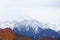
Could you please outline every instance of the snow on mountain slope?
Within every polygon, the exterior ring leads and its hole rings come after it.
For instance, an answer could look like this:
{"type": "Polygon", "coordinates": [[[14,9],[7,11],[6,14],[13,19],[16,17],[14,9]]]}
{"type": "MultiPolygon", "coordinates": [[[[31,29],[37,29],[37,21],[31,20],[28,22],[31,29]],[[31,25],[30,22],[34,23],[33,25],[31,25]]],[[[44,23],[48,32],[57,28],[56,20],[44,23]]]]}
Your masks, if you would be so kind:
{"type": "Polygon", "coordinates": [[[55,31],[58,31],[56,29],[56,25],[52,24],[45,24],[40,22],[36,20],[25,20],[18,22],[18,24],[16,24],[16,26],[14,28],[16,27],[19,31],[24,31],[24,30],[29,31],[30,26],[34,31],[35,33],[39,33],[39,29],[44,29],[42,30],[47,29],[51,29],[55,31]],[[22,29],[23,27],[23,30],[22,29]]]}
{"type": "Polygon", "coordinates": [[[56,29],[58,29],[56,25],[53,24],[43,23],[36,20],[23,20],[19,22],[18,22],[14,20],[10,20],[8,21],[3,21],[1,22],[0,20],[0,28],[5,29],[3,28],[9,27],[13,29],[15,27],[16,27],[20,30],[22,28],[17,27],[21,25],[22,27],[24,25],[25,26],[24,29],[25,27],[28,32],[29,28],[28,26],[31,26],[33,29],[34,30],[37,32],[38,32],[38,29],[39,27],[43,29],[51,29],[55,31],[60,31],[56,29]]]}
{"type": "Polygon", "coordinates": [[[20,34],[25,35],[31,36],[35,38],[36,37],[60,37],[60,33],[59,35],[58,32],[57,32],[52,28],[50,27],[56,27],[54,25],[44,24],[40,22],[39,22],[36,20],[24,20],[22,21],[15,25],[17,26],[14,27],[14,31],[19,35],[22,35],[20,34]]]}
{"type": "MultiPolygon", "coordinates": [[[[41,25],[38,21],[34,20],[24,20],[20,22],[18,22],[20,23],[16,25],[18,26],[16,26],[20,32],[22,28],[26,30],[27,31],[29,31],[30,26],[34,31],[36,33],[40,32],[37,30],[41,27],[42,29],[42,23],[41,25]]],[[[24,31],[24,30],[23,29],[23,31],[24,31]]]]}

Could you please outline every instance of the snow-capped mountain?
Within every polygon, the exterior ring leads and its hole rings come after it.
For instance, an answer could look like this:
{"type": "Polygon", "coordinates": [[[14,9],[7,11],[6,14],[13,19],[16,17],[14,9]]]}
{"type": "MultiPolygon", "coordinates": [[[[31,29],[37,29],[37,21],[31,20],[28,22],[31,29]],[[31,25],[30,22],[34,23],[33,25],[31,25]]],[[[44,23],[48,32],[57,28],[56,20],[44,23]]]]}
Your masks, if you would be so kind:
{"type": "Polygon", "coordinates": [[[49,37],[56,38],[60,38],[60,34],[57,32],[51,29],[46,29],[42,31],[39,31],[39,32],[36,37],[49,37]]]}
{"type": "MultiPolygon", "coordinates": [[[[26,26],[24,27],[28,29],[25,29],[28,31],[29,28],[28,27],[28,25],[32,27],[34,31],[35,29],[35,32],[38,32],[38,29],[39,27],[43,29],[51,29],[55,31],[57,31],[58,27],[57,29],[57,26],[53,24],[43,23],[36,20],[25,20],[18,22],[14,20],[9,20],[7,21],[0,21],[0,28],[5,29],[3,28],[10,27],[12,30],[15,26],[16,27],[20,30],[21,29],[17,26],[22,25],[26,26]]],[[[60,30],[58,30],[58,31],[59,31],[60,30]]]]}
{"type": "MultiPolygon", "coordinates": [[[[41,23],[36,20],[24,20],[20,22],[14,27],[14,31],[19,35],[22,35],[20,34],[24,35],[31,36],[35,38],[36,37],[60,37],[60,34],[59,34],[54,30],[50,28],[50,25],[41,23]],[[47,30],[46,31],[46,29],[47,29],[47,30]],[[49,33],[49,31],[50,31],[50,32],[49,33]]],[[[53,27],[53,26],[52,25],[52,27],[53,27]]]]}
{"type": "Polygon", "coordinates": [[[35,38],[36,37],[59,37],[60,39],[60,33],[56,31],[56,25],[52,24],[51,26],[51,24],[47,24],[40,22],[36,20],[25,20],[18,22],[14,20],[12,21],[0,22],[0,27],[1,29],[5,28],[9,28],[13,29],[16,33],[18,35],[22,35],[20,34],[30,36],[35,38]]]}
{"type": "Polygon", "coordinates": [[[16,25],[16,26],[20,32],[22,29],[22,28],[26,30],[27,31],[29,31],[29,28],[32,28],[36,34],[37,32],[38,34],[38,29],[41,28],[43,28],[43,25],[37,21],[35,20],[24,20],[20,22],[18,22],[20,23],[16,25]]]}
{"type": "MultiPolygon", "coordinates": [[[[18,23],[14,28],[14,32],[15,30],[17,34],[19,34],[28,35],[33,37],[35,34],[40,33],[38,32],[43,30],[44,29],[40,28],[40,25],[38,21],[34,20],[24,20],[20,22],[19,21],[19,25],[18,23]]],[[[41,26],[42,28],[42,25],[41,26]]]]}

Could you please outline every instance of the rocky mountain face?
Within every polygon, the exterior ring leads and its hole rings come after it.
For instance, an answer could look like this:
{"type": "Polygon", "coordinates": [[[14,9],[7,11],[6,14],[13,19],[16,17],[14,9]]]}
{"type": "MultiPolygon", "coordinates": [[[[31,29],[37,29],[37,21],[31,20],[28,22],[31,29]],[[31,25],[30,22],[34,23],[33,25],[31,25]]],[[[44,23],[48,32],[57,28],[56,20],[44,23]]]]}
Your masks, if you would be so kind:
{"type": "Polygon", "coordinates": [[[17,23],[17,27],[16,25],[13,30],[17,33],[16,34],[20,35],[24,35],[29,36],[35,38],[41,37],[39,38],[44,37],[51,37],[56,38],[60,38],[60,34],[54,30],[53,30],[49,28],[45,28],[47,27],[47,24],[44,28],[44,25],[41,25],[43,24],[35,20],[23,20],[25,21],[21,21],[18,25],[17,23]]]}
{"type": "Polygon", "coordinates": [[[9,28],[5,28],[5,29],[0,30],[0,40],[16,40],[16,36],[14,31],[13,30],[9,28]]]}
{"type": "Polygon", "coordinates": [[[57,32],[60,34],[60,31],[57,32]]]}

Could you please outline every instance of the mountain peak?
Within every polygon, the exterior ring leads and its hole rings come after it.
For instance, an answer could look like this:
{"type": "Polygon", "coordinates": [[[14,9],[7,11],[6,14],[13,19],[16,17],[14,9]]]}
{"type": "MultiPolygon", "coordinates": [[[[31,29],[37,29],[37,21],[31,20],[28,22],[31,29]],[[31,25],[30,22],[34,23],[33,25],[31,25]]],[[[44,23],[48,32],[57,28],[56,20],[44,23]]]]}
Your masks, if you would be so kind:
{"type": "Polygon", "coordinates": [[[40,29],[43,30],[42,28],[42,24],[40,23],[36,20],[24,20],[20,22],[18,23],[20,24],[16,24],[18,25],[14,28],[16,28],[20,31],[28,31],[31,29],[33,32],[34,30],[35,35],[37,32],[38,34],[40,29]],[[23,29],[24,30],[22,30],[22,29],[23,29]]]}

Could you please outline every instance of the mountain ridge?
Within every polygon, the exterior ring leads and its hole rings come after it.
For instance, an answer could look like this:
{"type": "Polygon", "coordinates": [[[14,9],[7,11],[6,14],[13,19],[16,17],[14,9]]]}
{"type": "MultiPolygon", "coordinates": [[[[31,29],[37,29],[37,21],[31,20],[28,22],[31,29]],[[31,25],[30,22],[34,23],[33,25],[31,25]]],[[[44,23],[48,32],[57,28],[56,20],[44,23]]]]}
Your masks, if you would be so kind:
{"type": "MultiPolygon", "coordinates": [[[[22,21],[17,26],[14,27],[14,29],[17,34],[27,35],[27,36],[31,36],[35,38],[35,37],[40,37],[41,36],[41,37],[45,37],[44,34],[41,33],[46,33],[47,37],[51,37],[54,36],[54,37],[60,37],[60,34],[58,34],[58,32],[56,32],[56,31],[49,28],[47,30],[43,28],[42,28],[44,26],[37,21],[35,20],[28,20],[28,21],[27,20],[22,21]],[[52,31],[50,33],[48,31],[52,31]],[[47,33],[49,33],[48,36],[47,33]],[[56,36],[59,35],[59,36],[56,36]],[[38,35],[38,34],[40,34],[38,35]],[[51,34],[51,36],[50,35],[51,34]],[[53,34],[55,34],[53,35],[53,34]],[[50,29],[50,30],[49,29],[50,29]],[[39,36],[40,35],[40,36],[39,36]],[[42,36],[41,35],[42,35],[42,36]]],[[[45,27],[46,27],[46,26],[45,27]]]]}

